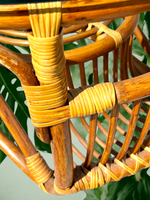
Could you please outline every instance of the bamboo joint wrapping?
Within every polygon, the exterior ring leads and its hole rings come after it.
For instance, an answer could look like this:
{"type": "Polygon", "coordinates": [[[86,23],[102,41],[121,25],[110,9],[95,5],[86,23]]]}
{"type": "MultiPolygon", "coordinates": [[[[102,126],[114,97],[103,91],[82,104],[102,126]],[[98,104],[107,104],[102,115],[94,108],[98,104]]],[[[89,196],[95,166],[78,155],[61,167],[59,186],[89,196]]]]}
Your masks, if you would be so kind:
{"type": "Polygon", "coordinates": [[[104,83],[102,84],[98,84],[92,87],[83,87],[76,89],[75,89],[68,91],[68,95],[65,98],[68,96],[69,105],[64,106],[60,104],[58,106],[62,106],[58,108],[57,107],[59,102],[55,102],[56,107],[52,104],[53,100],[55,100],[57,96],[55,95],[59,94],[59,92],[55,94],[53,89],[51,89],[51,85],[39,86],[23,86],[26,96],[30,112],[31,117],[33,124],[37,127],[45,127],[55,125],[63,122],[67,120],[67,119],[84,116],[90,115],[96,113],[102,113],[106,111],[111,110],[115,105],[116,100],[115,91],[114,87],[112,83],[104,83]]]}

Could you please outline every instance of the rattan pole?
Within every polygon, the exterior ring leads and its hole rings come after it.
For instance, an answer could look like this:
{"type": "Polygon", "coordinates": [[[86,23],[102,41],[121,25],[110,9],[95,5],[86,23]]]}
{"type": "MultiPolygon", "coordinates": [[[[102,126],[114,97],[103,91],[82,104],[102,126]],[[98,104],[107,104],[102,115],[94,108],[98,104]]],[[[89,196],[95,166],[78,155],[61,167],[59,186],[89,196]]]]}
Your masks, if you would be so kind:
{"type": "Polygon", "coordinates": [[[89,167],[92,160],[94,148],[96,135],[97,125],[96,127],[97,122],[97,118],[98,114],[93,114],[95,115],[91,115],[90,118],[90,125],[89,140],[87,150],[86,161],[85,159],[84,167],[88,168],[89,167]]]}
{"type": "Polygon", "coordinates": [[[114,50],[113,53],[113,82],[117,82],[118,78],[118,48],[114,50]]]}
{"type": "Polygon", "coordinates": [[[115,134],[118,120],[119,110],[120,107],[117,103],[113,109],[112,109],[111,113],[111,117],[109,127],[107,140],[105,149],[104,150],[102,157],[100,161],[101,164],[105,164],[107,161],[111,152],[113,143],[115,138],[115,134]]]}
{"type": "Polygon", "coordinates": [[[132,76],[133,77],[134,77],[133,68],[133,64],[132,53],[132,49],[133,37],[133,33],[130,37],[129,41],[128,50],[127,63],[127,65],[129,69],[132,76]]]}
{"type": "Polygon", "coordinates": [[[148,133],[150,125],[150,119],[149,121],[150,117],[150,108],[149,110],[144,124],[140,135],[134,146],[131,150],[130,153],[134,153],[133,154],[137,153],[138,149],[139,150],[143,143],[146,136],[147,134],[148,136],[148,133]]]}
{"type": "Polygon", "coordinates": [[[148,73],[143,75],[130,79],[119,82],[114,83],[114,85],[116,93],[117,100],[119,104],[121,104],[133,101],[149,96],[150,78],[150,72],[148,73]]]}
{"type": "Polygon", "coordinates": [[[67,121],[61,124],[54,126],[50,128],[51,132],[52,142],[52,152],[54,164],[55,172],[55,178],[56,184],[59,188],[64,189],[65,189],[71,186],[72,185],[73,177],[73,167],[72,154],[71,137],[69,120],[67,120],[67,121]]]}
{"type": "Polygon", "coordinates": [[[98,74],[98,59],[96,56],[93,60],[93,72],[94,84],[98,84],[99,83],[98,74]]]}
{"type": "Polygon", "coordinates": [[[17,143],[23,153],[25,157],[28,157],[33,155],[37,152],[33,145],[29,139],[27,135],[18,121],[11,110],[8,106],[4,99],[3,98],[1,94],[0,96],[0,116],[3,121],[17,143]]]}
{"type": "Polygon", "coordinates": [[[134,31],[134,35],[135,35],[138,41],[141,45],[146,53],[150,56],[150,45],[149,41],[145,35],[142,31],[139,26],[137,26],[134,31]]]}
{"type": "MultiPolygon", "coordinates": [[[[54,88],[52,90],[59,88],[59,91],[55,91],[56,97],[51,98],[51,102],[52,108],[59,107],[65,105],[67,100],[67,90],[65,68],[65,59],[63,49],[62,35],[62,31],[60,27],[61,17],[61,2],[54,2],[47,4],[29,4],[29,9],[31,24],[32,24],[33,36],[29,32],[28,37],[29,41],[31,50],[33,66],[35,70],[36,75],[40,83],[41,87],[48,85],[54,88]],[[44,50],[44,55],[41,53],[39,48],[43,42],[42,50],[44,50]],[[49,13],[43,12],[49,7],[49,13]],[[42,20],[46,17],[46,21],[42,20]],[[58,93],[61,96],[57,97],[58,93]],[[46,25],[50,23],[49,27],[46,25]],[[36,15],[34,12],[35,9],[36,15]]],[[[50,127],[51,143],[55,172],[55,182],[58,188],[65,189],[71,186],[73,181],[73,161],[72,154],[71,137],[69,124],[69,120],[57,125],[50,127]]]]}
{"type": "Polygon", "coordinates": [[[117,156],[117,159],[120,160],[124,157],[128,149],[132,139],[134,133],[135,127],[137,122],[140,109],[141,105],[141,100],[136,101],[134,102],[134,106],[132,111],[132,115],[131,116],[129,125],[125,140],[119,153],[117,156]]]}
{"type": "MultiPolygon", "coordinates": [[[[33,86],[38,85],[37,79],[36,78],[31,67],[22,59],[15,53],[10,50],[7,48],[1,45],[0,46],[0,64],[1,64],[10,70],[18,77],[21,82],[21,84],[23,84],[27,86],[33,86]]],[[[50,139],[48,129],[46,128],[36,128],[36,132],[40,139],[46,143],[49,143],[50,139]]]]}
{"type": "Polygon", "coordinates": [[[8,138],[0,131],[0,149],[15,163],[25,174],[35,182],[36,182],[33,176],[28,169],[26,165],[25,157],[24,156],[19,148],[8,138]]]}
{"type": "Polygon", "coordinates": [[[103,57],[103,72],[104,82],[108,82],[109,81],[108,70],[108,58],[109,54],[107,52],[103,57]]]}
{"type": "MultiPolygon", "coordinates": [[[[75,1],[63,2],[63,8],[62,13],[63,11],[61,27],[62,26],[67,26],[73,24],[77,24],[88,23],[90,18],[90,22],[95,21],[102,21],[112,19],[112,15],[115,18],[123,17],[147,11],[150,9],[150,2],[147,0],[139,1],[141,0],[124,1],[120,0],[120,2],[117,1],[119,0],[114,0],[112,8],[111,6],[110,6],[112,2],[111,0],[108,1],[104,0],[103,1],[95,0],[91,2],[86,0],[81,1],[77,0],[79,1],[75,1]],[[123,9],[122,6],[122,2],[124,3],[123,9]],[[79,12],[79,8],[80,6],[80,10],[79,12]]],[[[16,29],[25,29],[23,28],[30,29],[31,25],[29,20],[27,4],[23,4],[21,5],[0,5],[1,14],[0,27],[0,28],[5,29],[9,28],[16,29]]]]}
{"type": "Polygon", "coordinates": [[[127,55],[126,57],[127,53],[127,44],[128,46],[127,41],[129,40],[125,41],[124,44],[123,42],[120,48],[120,76],[121,80],[123,80],[127,79],[126,75],[127,77],[127,70],[126,72],[127,68],[127,55]]]}

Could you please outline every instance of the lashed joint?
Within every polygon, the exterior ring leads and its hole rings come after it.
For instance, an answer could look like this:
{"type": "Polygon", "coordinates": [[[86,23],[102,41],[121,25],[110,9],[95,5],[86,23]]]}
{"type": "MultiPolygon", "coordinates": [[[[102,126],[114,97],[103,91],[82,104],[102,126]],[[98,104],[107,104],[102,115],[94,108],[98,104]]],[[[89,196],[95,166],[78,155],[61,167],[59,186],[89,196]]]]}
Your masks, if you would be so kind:
{"type": "MultiPolygon", "coordinates": [[[[55,125],[63,122],[68,119],[78,117],[90,115],[96,113],[102,113],[106,111],[111,110],[115,105],[116,100],[114,87],[112,83],[104,83],[89,87],[82,87],[77,89],[69,90],[68,95],[69,106],[63,106],[64,102],[68,99],[66,94],[62,99],[59,92],[53,93],[53,89],[52,89],[51,85],[39,86],[23,86],[26,96],[28,104],[31,117],[33,124],[37,127],[45,127],[55,125]],[[59,99],[61,101],[56,101],[59,99]]],[[[56,88],[61,86],[57,83],[56,88]]]]}

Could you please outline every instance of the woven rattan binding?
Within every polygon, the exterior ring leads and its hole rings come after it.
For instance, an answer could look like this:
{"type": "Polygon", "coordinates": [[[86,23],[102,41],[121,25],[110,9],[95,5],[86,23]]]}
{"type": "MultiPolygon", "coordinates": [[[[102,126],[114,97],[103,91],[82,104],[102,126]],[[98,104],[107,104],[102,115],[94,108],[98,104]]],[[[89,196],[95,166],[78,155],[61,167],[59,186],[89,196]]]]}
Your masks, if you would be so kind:
{"type": "Polygon", "coordinates": [[[99,37],[101,34],[103,32],[107,34],[113,38],[115,42],[116,46],[117,49],[121,44],[122,42],[122,38],[119,32],[113,30],[108,28],[107,26],[101,23],[92,23],[92,25],[93,25],[99,29],[96,34],[96,40],[99,40],[99,37]]]}
{"type": "MultiPolygon", "coordinates": [[[[67,99],[67,90],[65,70],[65,59],[63,51],[62,32],[59,34],[60,29],[61,15],[61,2],[54,3],[46,3],[32,4],[28,4],[29,11],[31,24],[33,32],[33,37],[31,33],[27,34],[30,46],[32,57],[32,61],[35,72],[38,79],[41,85],[39,87],[39,91],[43,91],[45,93],[46,99],[43,100],[44,102],[42,106],[45,111],[45,107],[49,109],[56,108],[62,106],[66,103],[67,99]],[[43,13],[43,9],[50,11],[47,13],[43,13]],[[45,87],[46,89],[48,84],[48,91],[45,91],[45,87]],[[50,107],[46,106],[50,104],[50,107]]],[[[28,168],[33,175],[34,175],[36,180],[44,191],[46,191],[43,183],[47,182],[52,175],[48,167],[41,157],[38,154],[33,156],[26,159],[28,168]]],[[[34,97],[31,96],[32,100],[36,103],[34,97]]],[[[37,102],[37,106],[40,106],[39,102],[37,102]]],[[[30,106],[30,97],[28,100],[30,106]]],[[[35,89],[38,87],[32,87],[35,89]]],[[[41,99],[43,98],[43,93],[41,99]]],[[[38,92],[34,90],[36,93],[38,92]]],[[[32,102],[31,105],[32,108],[32,102]]]]}
{"type": "MultiPolygon", "coordinates": [[[[100,163],[99,163],[97,167],[95,167],[89,171],[82,165],[82,169],[86,175],[81,179],[72,186],[74,187],[68,188],[66,190],[62,190],[56,186],[55,181],[54,183],[54,187],[57,192],[58,193],[62,195],[66,194],[70,194],[78,192],[82,190],[94,189],[95,188],[102,186],[112,180],[113,181],[119,181],[124,175],[126,171],[131,175],[134,175],[139,169],[139,163],[140,163],[146,167],[144,168],[150,167],[150,163],[149,163],[142,159],[137,155],[131,154],[130,157],[134,159],[136,162],[135,168],[134,170],[127,166],[125,162],[123,160],[122,162],[116,159],[115,158],[114,162],[123,169],[122,172],[122,174],[118,177],[111,171],[109,165],[107,164],[106,163],[106,167],[100,163]],[[83,185],[84,185],[84,189],[80,186],[83,185]],[[104,176],[104,171],[106,175],[106,177],[104,177],[104,176]]],[[[150,148],[148,147],[145,148],[146,151],[150,151],[150,148]]]]}
{"type": "MultiPolygon", "coordinates": [[[[62,98],[61,92],[57,92],[57,88],[58,87],[54,88],[50,85],[42,86],[23,86],[26,96],[30,112],[31,117],[33,124],[37,127],[45,127],[55,125],[63,122],[68,119],[78,117],[90,115],[97,113],[102,113],[105,111],[111,110],[115,104],[115,91],[112,83],[106,83],[104,84],[99,84],[92,87],[82,87],[78,89],[70,90],[68,93],[69,106],[62,106],[66,100],[66,95],[62,98]],[[57,98],[57,94],[59,95],[57,98]],[[56,108],[60,106],[62,107],[56,108]]],[[[54,85],[59,87],[59,83],[52,85],[54,85]]]]}
{"type": "MultiPolygon", "coordinates": [[[[113,108],[116,102],[115,91],[112,83],[100,84],[90,88],[83,87],[69,91],[67,96],[67,90],[65,70],[65,60],[63,51],[62,36],[62,32],[58,36],[61,17],[60,12],[61,12],[60,3],[47,3],[45,4],[33,4],[29,5],[29,11],[33,34],[28,33],[28,38],[32,56],[32,61],[35,72],[41,86],[23,86],[26,95],[33,124],[37,127],[46,127],[61,123],[70,118],[79,117],[98,113],[102,113],[113,108]],[[50,13],[43,14],[42,8],[51,9],[50,13]],[[69,106],[65,106],[68,97],[69,101],[69,106]],[[31,10],[36,10],[36,14],[31,10]],[[42,42],[42,48],[40,45],[42,42]]],[[[57,193],[62,194],[73,193],[85,189],[92,189],[103,185],[111,180],[118,181],[124,174],[126,170],[131,174],[135,173],[138,168],[137,166],[134,171],[124,163],[116,159],[115,160],[116,164],[123,168],[122,174],[118,177],[111,171],[109,165],[106,168],[103,164],[99,163],[98,167],[93,168],[89,173],[82,165],[83,172],[84,171],[88,174],[75,183],[71,188],[63,189],[58,188],[54,180],[54,187],[57,193]],[[105,179],[103,175],[104,171],[108,175],[105,179]],[[81,181],[84,188],[80,187],[81,181]]],[[[122,40],[120,34],[114,31],[110,31],[106,26],[96,23],[92,24],[101,29],[97,33],[97,41],[99,36],[103,31],[112,36],[117,47],[121,44],[122,40]]],[[[149,164],[137,156],[131,154],[131,157],[137,161],[135,162],[141,162],[147,167],[149,164]]],[[[27,163],[29,169],[36,177],[36,173],[31,166],[27,163]]],[[[39,183],[44,183],[49,179],[43,179],[40,177],[39,183]]]]}
{"type": "MultiPolygon", "coordinates": [[[[35,4],[29,5],[30,18],[32,26],[33,34],[28,32],[28,37],[32,54],[32,60],[35,72],[41,86],[30,87],[23,86],[26,94],[32,120],[34,124],[39,127],[54,125],[62,122],[69,118],[85,116],[91,114],[100,113],[104,112],[104,115],[108,120],[109,117],[105,111],[112,109],[112,119],[113,117],[113,113],[118,113],[119,107],[116,100],[114,85],[111,83],[100,84],[90,88],[82,86],[78,89],[71,90],[67,93],[67,87],[65,75],[65,61],[63,52],[62,37],[62,32],[57,36],[59,32],[59,27],[61,15],[60,3],[48,4],[35,4]],[[55,46],[51,45],[51,39],[55,38],[55,39],[60,37],[61,46],[56,40],[55,46]],[[39,113],[43,113],[43,116],[47,119],[38,119],[39,113]],[[58,19],[56,23],[51,23],[50,24],[51,19],[58,19]],[[41,42],[45,43],[43,48],[40,46],[41,42]],[[68,96],[69,105],[65,105],[68,96]],[[43,8],[50,12],[43,13],[43,8]],[[58,44],[61,48],[54,48],[58,44]],[[52,49],[54,53],[48,51],[52,49]],[[51,68],[48,67],[51,63],[51,68]],[[63,115],[65,111],[65,118],[63,115]],[[49,62],[50,58],[52,62],[49,62]],[[33,109],[34,106],[37,109],[33,109]],[[44,107],[44,110],[40,109],[44,107]],[[91,98],[92,96],[96,98],[91,98]],[[49,26],[49,24],[53,25],[49,26]]],[[[117,181],[126,175],[133,174],[144,166],[145,167],[150,166],[146,156],[142,158],[142,153],[133,154],[133,148],[131,152],[127,151],[131,158],[124,158],[121,162],[120,159],[115,158],[113,166],[105,162],[108,159],[102,157],[99,164],[88,172],[85,163],[81,166],[82,175],[83,175],[81,179],[74,182],[72,186],[66,189],[60,189],[57,185],[55,180],[54,183],[54,187],[56,192],[60,194],[70,194],[82,190],[95,188],[103,185],[111,180],[117,181]],[[116,165],[120,166],[121,170],[115,174],[113,167],[116,165]],[[136,163],[133,168],[128,162],[129,159],[136,163]]],[[[45,184],[52,176],[52,172],[48,167],[38,153],[34,155],[26,158],[27,167],[34,176],[42,189],[46,191],[45,184]],[[38,170],[37,172],[36,166],[40,169],[40,175],[38,170]],[[45,173],[44,177],[40,176],[45,173]]],[[[100,33],[105,32],[111,34],[108,28],[93,23],[96,27],[103,28],[97,32],[97,41],[100,33]]],[[[121,36],[114,33],[117,39],[114,39],[117,48],[121,43],[121,36]]],[[[108,139],[114,140],[115,132],[113,132],[112,135],[108,133],[108,139]]],[[[145,151],[149,153],[150,149],[149,147],[145,147],[145,151]]],[[[137,101],[138,108],[140,108],[140,103],[137,101]]],[[[84,67],[82,62],[80,68],[84,67]]],[[[81,118],[84,123],[83,117],[81,118]]],[[[113,140],[111,144],[112,146],[113,140]]]]}
{"type": "MultiPolygon", "coordinates": [[[[56,124],[61,123],[67,119],[77,117],[89,115],[96,113],[101,113],[108,110],[112,109],[114,107],[116,98],[114,88],[112,83],[100,84],[90,88],[81,88],[77,90],[73,90],[69,92],[69,106],[62,106],[66,103],[67,97],[65,69],[65,60],[63,51],[62,36],[62,32],[58,35],[59,31],[60,19],[61,21],[60,13],[61,9],[60,7],[60,3],[49,3],[44,4],[29,4],[29,10],[31,23],[33,32],[33,36],[28,32],[28,38],[30,46],[32,57],[32,61],[35,72],[38,79],[42,86],[23,86],[26,95],[31,117],[33,124],[37,127],[44,127],[51,126],[56,124]],[[42,8],[51,9],[50,13],[42,14],[42,8]],[[33,13],[33,8],[38,13],[33,13]],[[68,116],[64,115],[65,109],[68,116]],[[52,27],[48,26],[50,21],[51,26],[52,27]],[[56,29],[54,31],[53,25],[56,29]],[[56,26],[54,25],[56,22],[56,26]]],[[[108,34],[107,28],[103,26],[102,31],[106,31],[108,34]]],[[[58,187],[54,184],[57,192],[60,193],[58,187]]],[[[29,169],[34,175],[34,170],[29,168],[29,169]]],[[[117,47],[120,41],[115,43],[117,47]]],[[[75,190],[74,189],[70,189],[71,193],[75,190]]],[[[93,181],[91,184],[93,185],[93,181]]],[[[66,193],[66,189],[64,192],[66,193]]]]}

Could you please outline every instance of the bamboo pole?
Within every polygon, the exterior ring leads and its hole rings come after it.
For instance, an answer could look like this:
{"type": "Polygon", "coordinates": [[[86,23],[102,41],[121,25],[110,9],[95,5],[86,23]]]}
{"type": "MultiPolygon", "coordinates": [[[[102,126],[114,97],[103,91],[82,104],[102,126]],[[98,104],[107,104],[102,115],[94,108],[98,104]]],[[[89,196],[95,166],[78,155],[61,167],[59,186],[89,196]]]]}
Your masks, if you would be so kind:
{"type": "MultiPolygon", "coordinates": [[[[80,1],[81,0],[77,0],[75,1],[68,1],[62,2],[62,21],[61,26],[66,26],[74,24],[80,24],[92,22],[97,21],[102,21],[112,19],[112,15],[114,19],[115,18],[123,17],[131,15],[136,14],[150,10],[150,4],[149,0],[142,0],[144,1],[136,0],[127,0],[129,1],[120,0],[118,3],[118,0],[103,0],[99,1],[99,0],[88,1],[84,0],[80,1]]],[[[23,28],[29,29],[31,28],[27,6],[27,4],[20,4],[18,5],[0,5],[1,16],[0,19],[0,28],[3,29],[10,29],[10,27],[13,29],[25,29],[23,28]]]]}

